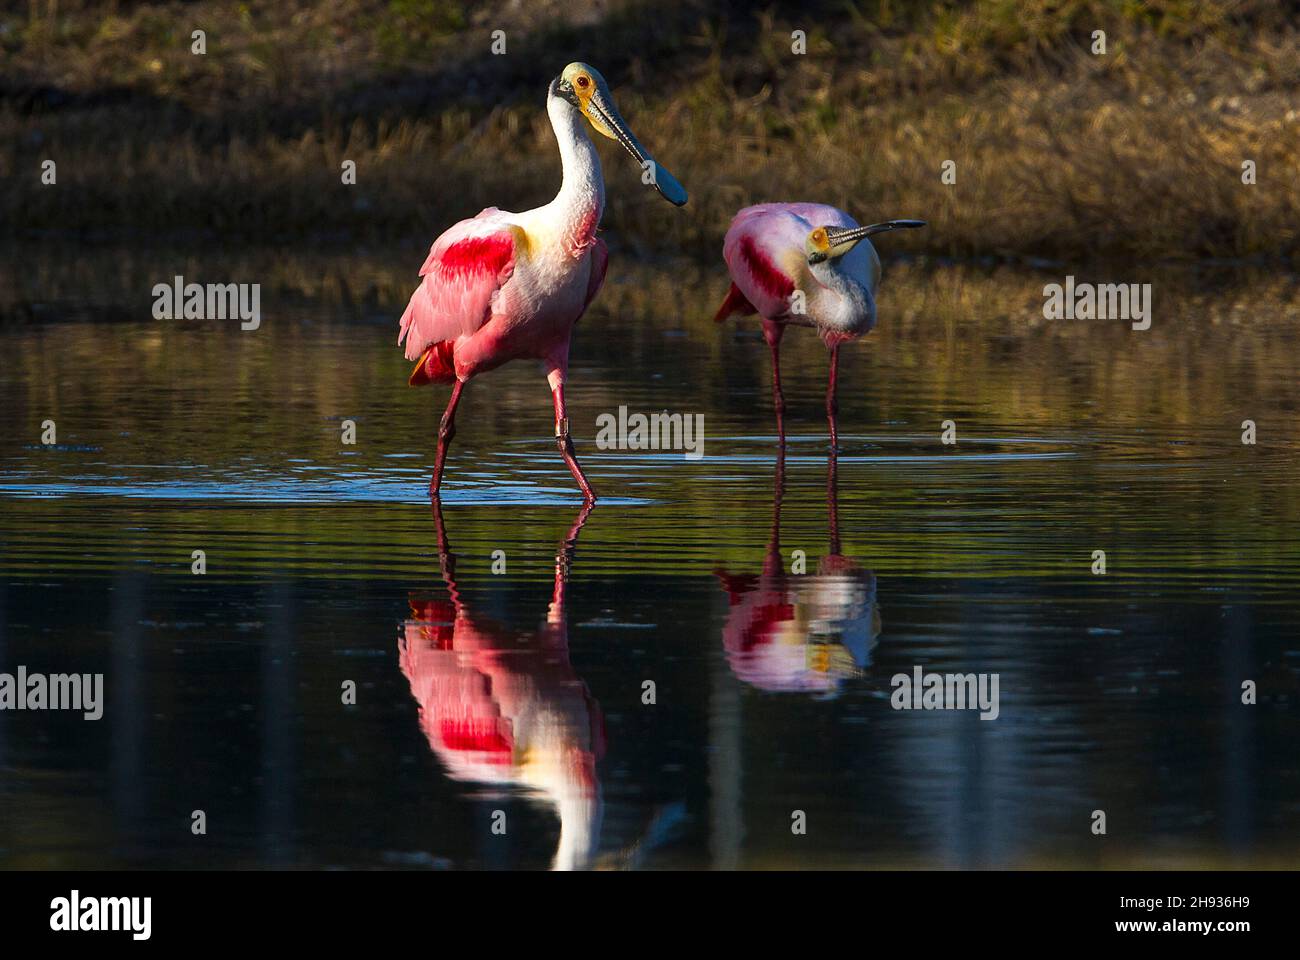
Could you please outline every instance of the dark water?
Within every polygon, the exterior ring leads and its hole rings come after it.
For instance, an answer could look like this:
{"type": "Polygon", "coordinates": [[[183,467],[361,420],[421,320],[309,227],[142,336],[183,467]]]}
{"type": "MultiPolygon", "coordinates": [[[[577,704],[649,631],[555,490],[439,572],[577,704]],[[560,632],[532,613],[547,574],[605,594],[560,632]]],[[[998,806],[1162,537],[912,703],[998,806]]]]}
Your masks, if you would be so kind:
{"type": "Polygon", "coordinates": [[[453,867],[1294,866],[1300,863],[1300,603],[1298,301],[1294,279],[1172,270],[1158,278],[1151,331],[1119,321],[1043,321],[1042,286],[1065,273],[889,265],[875,334],[842,352],[839,456],[829,459],[823,405],[827,354],[814,337],[787,336],[784,370],[791,444],[782,462],[774,444],[766,347],[753,333],[709,322],[726,281],[698,265],[612,260],[611,281],[575,338],[568,403],[579,454],[603,500],[588,516],[554,448],[548,390],[536,367],[512,364],[469,386],[438,518],[424,492],[445,388],[409,389],[394,326],[422,252],[327,257],[250,254],[213,260],[104,251],[74,261],[15,252],[0,273],[0,671],[104,673],[104,719],[63,712],[0,712],[0,866],[168,866],[453,867]],[[179,272],[194,280],[262,282],[263,323],[152,320],[150,288],[179,272]],[[705,453],[595,449],[596,418],[619,409],[704,415],[705,453]],[[893,710],[890,677],[914,669],[999,675],[1000,712],[893,710]],[[956,422],[957,444],[940,443],[942,421],[956,422]],[[1106,811],[1107,835],[1092,834],[1093,810],[1106,811]],[[191,573],[192,551],[206,552],[206,575],[191,573]],[[1245,419],[1256,422],[1257,444],[1240,442],[1245,419]],[[207,835],[191,833],[194,810],[206,813],[207,835]],[[42,444],[43,420],[56,422],[57,443],[42,444]],[[1257,704],[1241,704],[1245,680],[1257,684],[1257,704]],[[356,423],[356,444],[341,443],[343,420],[356,423]],[[1094,550],[1106,551],[1106,574],[1092,573],[1094,550]]]}

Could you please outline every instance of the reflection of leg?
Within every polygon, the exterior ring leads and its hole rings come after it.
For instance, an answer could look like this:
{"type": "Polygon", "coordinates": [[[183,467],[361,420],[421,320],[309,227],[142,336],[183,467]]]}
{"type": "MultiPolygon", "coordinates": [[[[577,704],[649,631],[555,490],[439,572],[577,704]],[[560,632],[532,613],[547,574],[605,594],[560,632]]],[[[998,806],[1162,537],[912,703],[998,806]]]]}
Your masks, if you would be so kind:
{"type": "Polygon", "coordinates": [[[442,563],[450,552],[449,543],[446,534],[441,502],[436,498],[432,503],[432,512],[435,524],[435,528],[440,560],[442,563]]]}
{"type": "Polygon", "coordinates": [[[779,345],[785,328],[779,324],[765,323],[763,330],[765,339],[769,346],[772,364],[773,390],[773,401],[777,424],[778,444],[785,445],[784,419],[785,406],[780,376],[779,351],[779,345]]]}
{"type": "Polygon", "coordinates": [[[831,555],[839,555],[841,550],[838,517],[837,449],[832,444],[828,458],[827,492],[830,547],[829,551],[831,555]]]}
{"type": "Polygon", "coordinates": [[[562,382],[553,388],[553,396],[555,415],[556,443],[568,468],[580,487],[587,502],[594,503],[597,497],[577,461],[569,431],[562,382]]]}
{"type": "Polygon", "coordinates": [[[435,498],[432,503],[432,509],[435,525],[439,557],[440,572],[448,588],[453,604],[459,605],[458,592],[455,583],[455,556],[451,551],[448,538],[446,534],[440,498],[435,498]]]}
{"type": "Polygon", "coordinates": [[[767,553],[765,559],[763,572],[765,576],[779,575],[783,570],[783,560],[781,556],[780,537],[780,522],[785,483],[785,447],[782,443],[778,449],[775,471],[774,484],[773,509],[767,553]]]}
{"type": "Polygon", "coordinates": [[[440,423],[433,478],[430,484],[430,496],[434,499],[438,499],[446,456],[451,441],[455,435],[454,419],[461,393],[465,385],[465,381],[457,380],[454,385],[447,406],[440,423]]]}
{"type": "Polygon", "coordinates": [[[826,398],[826,407],[830,432],[831,446],[833,450],[838,447],[837,424],[837,416],[838,410],[837,395],[838,354],[839,344],[831,346],[831,356],[828,386],[826,398]]]}
{"type": "Polygon", "coordinates": [[[578,536],[595,504],[594,500],[585,500],[578,515],[561,544],[556,560],[552,601],[548,613],[548,624],[563,624],[565,616],[565,603],[567,582],[571,564],[576,550],[578,536]]]}
{"type": "Polygon", "coordinates": [[[785,480],[785,450],[781,448],[778,452],[776,461],[774,483],[775,490],[774,495],[774,505],[778,514],[784,496],[785,480]]]}
{"type": "Polygon", "coordinates": [[[570,556],[576,548],[578,537],[594,506],[594,502],[585,501],[582,506],[563,543],[564,548],[570,556]]]}

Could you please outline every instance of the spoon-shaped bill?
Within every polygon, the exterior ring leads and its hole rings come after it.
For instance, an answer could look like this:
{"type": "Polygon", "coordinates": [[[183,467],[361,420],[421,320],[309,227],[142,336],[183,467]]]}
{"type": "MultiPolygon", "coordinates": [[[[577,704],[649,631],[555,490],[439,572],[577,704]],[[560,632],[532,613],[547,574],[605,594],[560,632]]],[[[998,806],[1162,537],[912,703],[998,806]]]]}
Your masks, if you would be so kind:
{"type": "Polygon", "coordinates": [[[832,245],[836,246],[846,243],[855,243],[870,236],[899,229],[918,228],[927,226],[927,222],[922,220],[908,219],[891,220],[862,227],[842,229],[838,228],[827,228],[827,236],[832,245]]]}
{"type": "Polygon", "coordinates": [[[658,163],[631,132],[611,99],[598,90],[591,96],[590,109],[641,166],[643,180],[651,185],[668,201],[678,206],[686,205],[688,198],[687,191],[667,168],[658,163]]]}

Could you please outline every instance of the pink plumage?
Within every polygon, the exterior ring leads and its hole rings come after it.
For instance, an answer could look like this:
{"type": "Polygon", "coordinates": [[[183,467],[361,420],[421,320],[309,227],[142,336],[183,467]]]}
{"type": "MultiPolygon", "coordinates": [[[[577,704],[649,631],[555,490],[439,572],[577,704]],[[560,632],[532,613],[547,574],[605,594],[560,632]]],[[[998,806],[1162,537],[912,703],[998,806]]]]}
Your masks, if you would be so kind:
{"type": "Polygon", "coordinates": [[[719,322],[735,314],[759,314],[773,365],[773,390],[779,442],[784,442],[784,401],[780,383],[779,344],[787,325],[815,327],[832,354],[826,406],[832,445],[837,444],[836,393],[838,346],[870,332],[876,322],[875,290],[880,274],[880,261],[867,237],[877,232],[925,225],[920,221],[891,221],[862,228],[847,213],[827,205],[812,203],[766,203],[743,208],[734,218],[725,236],[723,253],[732,281],[727,295],[714,317],[719,322]]]}
{"type": "MultiPolygon", "coordinates": [[[[724,240],[723,254],[737,291],[765,320],[787,316],[790,296],[796,288],[798,278],[783,264],[791,250],[802,253],[808,234],[818,226],[856,227],[858,223],[846,214],[830,206],[808,203],[765,203],[744,208],[735,216],[724,240]]],[[[714,319],[726,319],[724,314],[714,319]]]]}
{"type": "Polygon", "coordinates": [[[605,242],[593,235],[593,242],[591,246],[591,266],[586,294],[583,306],[583,313],[592,302],[602,286],[606,275],[608,264],[608,252],[605,242]]]}
{"type": "Polygon", "coordinates": [[[513,274],[515,265],[515,235],[504,214],[496,208],[487,208],[473,218],[461,221],[447,230],[435,241],[419,274],[423,279],[411,298],[400,322],[399,343],[405,342],[407,360],[416,360],[433,344],[475,334],[490,319],[493,302],[513,274]]]}
{"type": "Polygon", "coordinates": [[[604,184],[597,150],[585,130],[590,121],[604,135],[619,141],[643,164],[651,163],[657,174],[652,186],[666,199],[679,206],[687,202],[686,192],[670,173],[656,164],[623,123],[603,78],[587,64],[571,63],[548,87],[547,110],[560,150],[564,178],[554,201],[517,214],[491,207],[449,228],[434,242],[420,272],[421,280],[401,317],[398,343],[404,345],[406,358],[417,362],[407,381],[413,386],[446,382],[453,386],[439,427],[430,496],[437,500],[448,448],[455,433],[455,416],[465,385],[476,376],[516,359],[539,360],[553,396],[556,446],[588,503],[597,499],[575,456],[564,395],[572,330],[601,288],[607,269],[607,248],[596,235],[604,207],[604,184]]]}

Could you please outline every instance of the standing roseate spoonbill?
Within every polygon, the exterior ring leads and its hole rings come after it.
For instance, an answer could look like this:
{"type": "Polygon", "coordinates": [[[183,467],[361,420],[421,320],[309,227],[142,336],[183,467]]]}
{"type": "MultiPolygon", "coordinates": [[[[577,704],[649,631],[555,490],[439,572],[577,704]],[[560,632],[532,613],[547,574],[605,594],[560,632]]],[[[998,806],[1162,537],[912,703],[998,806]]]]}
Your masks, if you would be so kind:
{"type": "Polygon", "coordinates": [[[475,376],[516,358],[540,359],[553,395],[557,447],[588,502],[597,499],[574,455],[565,406],[564,391],[572,329],[603,284],[607,262],[606,246],[595,234],[604,209],[604,184],[598,153],[584,126],[584,119],[601,135],[618,141],[644,169],[643,177],[665,198],[679,207],[687,202],[687,193],[670,172],[657,164],[624,123],[602,75],[584,63],[572,63],[550,84],[546,108],[559,144],[563,170],[562,186],[553,202],[517,215],[490,207],[448,229],[434,243],[420,273],[423,278],[401,318],[400,343],[405,342],[407,360],[419,360],[409,379],[409,384],[452,383],[452,392],[440,425],[430,497],[438,498],[448,446],[455,433],[455,414],[465,384],[475,376]]]}
{"type": "Polygon", "coordinates": [[[784,444],[784,405],[779,366],[779,343],[788,324],[816,328],[831,352],[826,403],[832,446],[837,445],[836,398],[839,345],[871,332],[876,320],[875,293],[881,270],[879,258],[868,237],[888,231],[926,226],[925,220],[893,220],[862,227],[846,213],[828,205],[809,203],[768,203],[743,208],[734,218],[724,239],[724,256],[733,283],[714,320],[720,322],[732,314],[759,314],[772,357],[774,402],[780,444],[784,444]]]}

